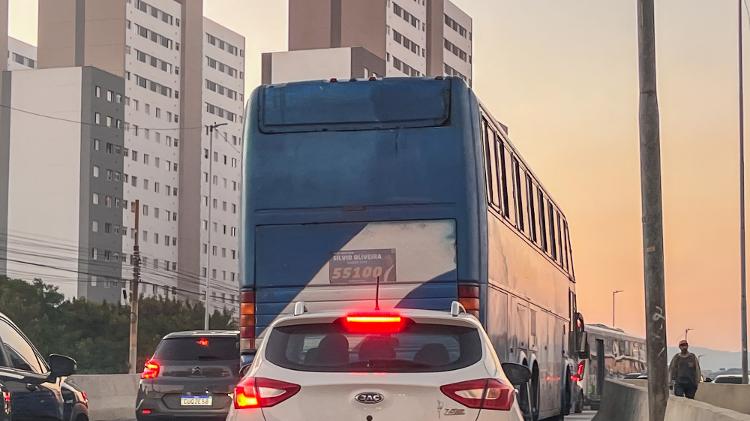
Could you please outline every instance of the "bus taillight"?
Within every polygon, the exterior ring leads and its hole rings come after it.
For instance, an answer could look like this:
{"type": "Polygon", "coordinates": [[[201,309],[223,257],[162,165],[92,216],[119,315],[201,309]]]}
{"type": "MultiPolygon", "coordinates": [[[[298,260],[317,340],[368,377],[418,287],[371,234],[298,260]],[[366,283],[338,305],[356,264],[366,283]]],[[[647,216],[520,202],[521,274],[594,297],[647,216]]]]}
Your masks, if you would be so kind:
{"type": "Polygon", "coordinates": [[[473,283],[460,283],[458,286],[458,299],[468,313],[473,315],[479,319],[480,301],[480,290],[478,285],[473,283]]]}
{"type": "Polygon", "coordinates": [[[255,295],[254,291],[242,291],[241,294],[240,317],[240,347],[241,351],[255,351],[255,295]]]}

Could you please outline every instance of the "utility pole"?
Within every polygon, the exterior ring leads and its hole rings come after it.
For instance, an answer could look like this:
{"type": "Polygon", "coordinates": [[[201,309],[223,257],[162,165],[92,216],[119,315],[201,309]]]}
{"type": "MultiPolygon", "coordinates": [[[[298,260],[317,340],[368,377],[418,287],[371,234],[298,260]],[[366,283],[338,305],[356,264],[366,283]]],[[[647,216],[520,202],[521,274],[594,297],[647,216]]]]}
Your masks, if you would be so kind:
{"type": "Polygon", "coordinates": [[[649,421],[664,421],[668,396],[668,386],[665,297],[663,236],[659,119],[657,91],[654,7],[654,0],[638,0],[638,39],[640,97],[639,116],[643,246],[644,250],[644,284],[646,301],[645,306],[647,341],[649,421]]]}
{"type": "Polygon", "coordinates": [[[208,244],[207,263],[206,280],[205,303],[204,330],[210,330],[210,321],[209,298],[210,292],[211,266],[211,257],[213,253],[213,246],[211,241],[213,225],[212,220],[212,214],[213,202],[212,195],[213,175],[212,171],[213,155],[213,145],[214,131],[219,127],[227,125],[229,123],[215,123],[211,125],[205,125],[209,133],[209,179],[208,202],[208,244]]]}
{"type": "Polygon", "coordinates": [[[746,249],[745,226],[745,197],[744,174],[744,91],[743,58],[743,17],[742,6],[743,0],[738,0],[738,66],[739,76],[738,80],[739,86],[739,143],[740,211],[740,230],[741,302],[741,333],[742,349],[741,356],[742,360],[741,364],[742,370],[742,384],[748,384],[748,347],[747,324],[747,299],[746,270],[746,249]]]}
{"type": "Polygon", "coordinates": [[[139,230],[140,200],[134,200],[134,218],[135,222],[134,227],[134,242],[132,260],[133,258],[133,278],[131,282],[131,296],[130,298],[131,310],[129,340],[129,373],[134,375],[137,371],[137,343],[139,299],[140,263],[139,236],[139,230]]]}
{"type": "Polygon", "coordinates": [[[624,292],[623,290],[616,290],[612,292],[612,325],[613,329],[616,325],[615,326],[616,312],[616,303],[615,298],[617,293],[618,294],[624,292]]]}

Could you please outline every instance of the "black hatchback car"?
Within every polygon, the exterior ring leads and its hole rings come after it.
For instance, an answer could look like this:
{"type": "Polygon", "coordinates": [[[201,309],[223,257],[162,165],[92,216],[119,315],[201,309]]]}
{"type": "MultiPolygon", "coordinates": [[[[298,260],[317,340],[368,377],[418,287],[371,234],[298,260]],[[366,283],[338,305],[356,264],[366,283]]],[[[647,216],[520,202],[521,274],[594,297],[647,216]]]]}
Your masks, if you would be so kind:
{"type": "Polygon", "coordinates": [[[67,421],[63,393],[63,379],[74,373],[77,364],[71,358],[58,355],[51,355],[47,362],[28,339],[6,315],[0,314],[0,393],[2,400],[0,420],[27,421],[49,420],[54,421],[67,421]]]}
{"type": "Polygon", "coordinates": [[[136,417],[139,421],[154,420],[193,419],[206,420],[225,420],[232,402],[233,389],[239,379],[240,362],[239,355],[239,331],[191,331],[172,333],[162,339],[151,359],[145,363],[136,400],[136,417]]]}

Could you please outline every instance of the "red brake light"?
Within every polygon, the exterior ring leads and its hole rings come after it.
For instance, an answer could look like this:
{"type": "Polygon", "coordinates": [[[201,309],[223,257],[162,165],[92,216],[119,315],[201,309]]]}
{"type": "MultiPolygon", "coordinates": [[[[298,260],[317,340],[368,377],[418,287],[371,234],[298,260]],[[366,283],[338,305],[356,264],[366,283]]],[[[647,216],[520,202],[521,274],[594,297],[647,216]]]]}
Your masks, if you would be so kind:
{"type": "Polygon", "coordinates": [[[254,291],[242,291],[241,294],[240,321],[240,339],[241,351],[243,352],[255,350],[255,296],[254,291]]]}
{"type": "Polygon", "coordinates": [[[195,342],[200,346],[204,347],[208,347],[209,345],[209,340],[206,338],[201,338],[195,342]]]}
{"type": "Polygon", "coordinates": [[[141,375],[141,379],[153,379],[157,378],[160,372],[160,365],[156,360],[151,359],[145,363],[144,370],[141,375]]]}
{"type": "Polygon", "coordinates": [[[515,397],[515,393],[514,388],[495,379],[478,379],[442,386],[440,389],[446,396],[463,405],[470,408],[480,409],[508,411],[512,408],[515,397]]]}
{"type": "Polygon", "coordinates": [[[2,392],[4,403],[5,401],[6,406],[10,404],[11,402],[11,396],[10,392],[5,391],[3,392],[2,392]]]}
{"type": "Polygon", "coordinates": [[[402,331],[406,324],[407,320],[396,313],[373,312],[371,313],[356,313],[347,315],[344,321],[344,326],[349,333],[396,333],[402,331]]]}
{"type": "Polygon", "coordinates": [[[234,405],[235,409],[265,408],[274,406],[290,398],[299,392],[301,388],[299,385],[271,379],[248,377],[240,382],[235,388],[234,399],[234,405]]]}
{"type": "Polygon", "coordinates": [[[571,375],[571,380],[575,382],[578,382],[582,380],[584,376],[585,366],[585,360],[581,360],[578,364],[577,371],[575,374],[571,375]]]}

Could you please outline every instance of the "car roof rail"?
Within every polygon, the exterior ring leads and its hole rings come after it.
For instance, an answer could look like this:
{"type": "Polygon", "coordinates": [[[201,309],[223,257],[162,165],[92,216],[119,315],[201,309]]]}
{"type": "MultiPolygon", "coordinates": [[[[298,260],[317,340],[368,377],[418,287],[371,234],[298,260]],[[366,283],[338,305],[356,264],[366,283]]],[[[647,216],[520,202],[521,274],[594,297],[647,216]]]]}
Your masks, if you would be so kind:
{"type": "Polygon", "coordinates": [[[294,308],[294,316],[299,316],[307,312],[308,312],[308,310],[304,301],[299,301],[295,303],[294,308]]]}
{"type": "Polygon", "coordinates": [[[457,317],[462,313],[467,314],[467,312],[465,308],[461,303],[457,301],[453,301],[451,305],[451,314],[453,317],[457,317]]]}

